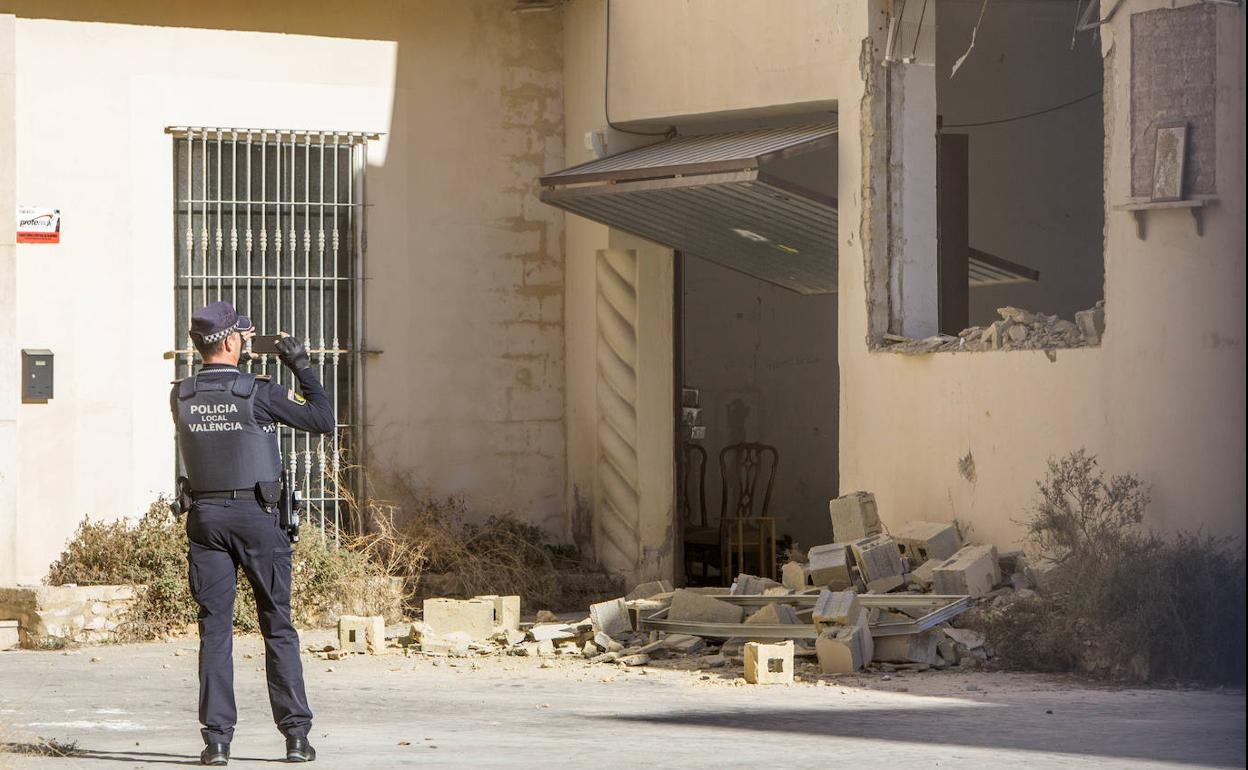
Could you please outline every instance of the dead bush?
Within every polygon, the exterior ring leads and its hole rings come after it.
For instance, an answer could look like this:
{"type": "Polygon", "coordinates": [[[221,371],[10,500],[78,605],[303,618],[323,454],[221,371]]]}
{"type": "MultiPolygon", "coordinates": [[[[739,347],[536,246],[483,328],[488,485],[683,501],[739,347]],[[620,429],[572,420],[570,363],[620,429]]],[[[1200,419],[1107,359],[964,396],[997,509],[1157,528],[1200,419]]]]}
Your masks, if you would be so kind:
{"type": "Polygon", "coordinates": [[[369,485],[376,495],[364,508],[364,536],[377,535],[377,550],[389,553],[394,573],[407,576],[413,596],[421,594],[421,581],[430,576],[437,580],[436,593],[467,596],[496,593],[519,594],[527,606],[553,608],[583,606],[583,596],[570,594],[569,582],[560,578],[569,572],[589,572],[575,546],[554,543],[542,528],[520,521],[513,513],[493,514],[476,523],[464,497],[434,495],[404,475],[391,474],[369,485]]]}
{"type": "Polygon", "coordinates": [[[1105,477],[1094,456],[1080,450],[1060,459],[1050,460],[1047,477],[1038,483],[1039,498],[1027,523],[1027,559],[1056,565],[1034,595],[979,613],[973,622],[987,634],[1001,663],[1008,667],[1058,672],[1077,671],[1110,679],[1140,681],[1177,681],[1243,684],[1245,673],[1245,560],[1243,543],[1204,534],[1181,532],[1167,538],[1143,528],[1142,521],[1150,501],[1147,487],[1133,474],[1105,477]]]}
{"type": "MultiPolygon", "coordinates": [[[[154,502],[138,521],[97,522],[86,516],[50,570],[45,582],[52,585],[75,583],[82,585],[121,584],[146,586],[117,632],[120,639],[139,640],[163,637],[196,622],[198,610],[189,590],[185,520],[173,517],[164,499],[154,502]]],[[[292,614],[297,624],[316,625],[332,622],[345,611],[384,615],[396,621],[400,614],[397,593],[389,589],[387,572],[367,549],[368,541],[347,538],[340,549],[325,544],[318,530],[306,526],[304,538],[295,546],[292,564],[292,614]]],[[[250,585],[239,571],[233,623],[238,630],[253,631],[259,629],[250,585]]]]}

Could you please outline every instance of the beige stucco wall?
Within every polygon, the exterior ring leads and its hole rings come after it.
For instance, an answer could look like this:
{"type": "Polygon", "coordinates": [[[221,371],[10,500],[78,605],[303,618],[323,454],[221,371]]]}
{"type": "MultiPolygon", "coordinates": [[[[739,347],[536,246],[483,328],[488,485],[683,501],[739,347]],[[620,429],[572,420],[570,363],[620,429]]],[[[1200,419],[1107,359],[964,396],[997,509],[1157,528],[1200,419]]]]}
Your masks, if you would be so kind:
{"type": "MultiPolygon", "coordinates": [[[[772,4],[702,0],[679,3],[640,0],[612,4],[611,118],[636,129],[720,119],[726,114],[766,115],[836,104],[841,127],[838,178],[841,230],[839,246],[840,489],[872,489],[890,526],[912,519],[961,520],[975,537],[1009,548],[1020,537],[1019,521],[1049,458],[1082,447],[1098,453],[1107,471],[1137,473],[1154,487],[1151,525],[1244,533],[1244,204],[1243,61],[1242,10],[1220,8],[1219,203],[1207,215],[1204,237],[1198,239],[1186,212],[1161,212],[1151,217],[1148,241],[1139,241],[1129,213],[1107,212],[1105,266],[1108,331],[1100,348],[1058,351],[1054,362],[1038,351],[904,357],[869,350],[868,341],[887,321],[887,286],[867,274],[868,259],[887,249],[882,148],[885,132],[876,101],[883,81],[877,60],[886,30],[883,0],[836,0],[792,4],[780,15],[772,4]],[[875,91],[866,95],[860,56],[866,39],[874,43],[875,91]],[[975,461],[975,481],[960,476],[958,462],[969,453],[975,461]]],[[[566,12],[568,161],[583,160],[582,132],[603,126],[601,53],[588,40],[603,24],[601,0],[575,0],[566,12]]],[[[1106,201],[1111,207],[1128,197],[1128,20],[1134,11],[1168,5],[1160,0],[1128,0],[1105,32],[1109,52],[1106,201]]],[[[569,447],[592,448],[592,332],[568,329],[569,447]]],[[[574,254],[604,240],[603,228],[568,217],[568,318],[589,319],[594,295],[589,270],[574,254]]],[[[570,461],[570,496],[592,477],[590,460],[570,461]]]]}
{"type": "MultiPolygon", "coordinates": [[[[7,465],[0,483],[0,534],[17,558],[0,558],[0,580],[39,578],[83,514],[111,517],[137,513],[172,483],[174,447],[166,397],[173,366],[161,356],[172,347],[172,168],[168,125],[240,126],[379,131],[385,136],[370,147],[366,333],[370,356],[367,394],[370,446],[375,469],[408,471],[439,494],[464,494],[481,514],[512,509],[564,539],[561,214],[537,203],[532,186],[539,172],[562,163],[561,39],[559,14],[513,14],[504,0],[444,1],[399,7],[295,3],[194,8],[151,3],[7,3],[16,13],[17,202],[61,207],[65,222],[60,246],[18,246],[16,291],[0,295],[0,321],[16,312],[16,347],[48,347],[56,353],[56,396],[49,404],[17,406],[15,511],[6,521],[3,500],[15,487],[7,465]]],[[[0,381],[0,461],[5,457],[4,430],[13,399],[0,381]]],[[[2,333],[5,373],[17,361],[2,333]]],[[[0,119],[7,113],[0,79],[0,119]]],[[[6,252],[0,244],[0,290],[6,252]]]]}
{"type": "MultiPolygon", "coordinates": [[[[1108,328],[1101,348],[1057,352],[1054,362],[1038,351],[906,357],[868,351],[863,238],[871,235],[868,225],[842,230],[840,247],[841,325],[841,488],[874,490],[886,523],[896,525],[908,519],[958,519],[971,525],[975,536],[1009,547],[1020,536],[1019,524],[1049,457],[1082,447],[1098,453],[1107,471],[1137,473],[1153,487],[1152,526],[1197,529],[1240,535],[1244,534],[1244,129],[1243,10],[1220,9],[1218,120],[1219,203],[1207,215],[1204,237],[1196,237],[1191,219],[1185,212],[1159,212],[1150,217],[1148,240],[1139,241],[1131,215],[1110,210],[1107,215],[1105,283],[1108,328]],[[959,475],[958,460],[969,453],[975,458],[976,481],[959,475]]],[[[1107,203],[1111,206],[1128,198],[1129,135],[1127,123],[1130,13],[1170,3],[1128,0],[1105,31],[1107,73],[1107,203]]],[[[856,65],[842,71],[840,195],[842,222],[858,221],[873,179],[863,182],[861,124],[863,81],[856,65]]],[[[845,30],[845,45],[884,31],[870,20],[864,3],[845,30]]]]}

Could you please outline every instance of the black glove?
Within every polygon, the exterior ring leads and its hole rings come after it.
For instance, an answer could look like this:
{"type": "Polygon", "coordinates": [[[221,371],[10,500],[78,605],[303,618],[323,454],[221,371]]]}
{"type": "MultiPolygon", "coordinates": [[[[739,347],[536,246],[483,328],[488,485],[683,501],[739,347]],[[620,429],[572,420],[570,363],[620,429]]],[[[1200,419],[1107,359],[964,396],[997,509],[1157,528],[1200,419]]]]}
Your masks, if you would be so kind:
{"type": "Polygon", "coordinates": [[[297,373],[301,370],[313,366],[302,342],[293,336],[285,336],[276,341],[275,345],[280,360],[293,371],[297,373]]]}

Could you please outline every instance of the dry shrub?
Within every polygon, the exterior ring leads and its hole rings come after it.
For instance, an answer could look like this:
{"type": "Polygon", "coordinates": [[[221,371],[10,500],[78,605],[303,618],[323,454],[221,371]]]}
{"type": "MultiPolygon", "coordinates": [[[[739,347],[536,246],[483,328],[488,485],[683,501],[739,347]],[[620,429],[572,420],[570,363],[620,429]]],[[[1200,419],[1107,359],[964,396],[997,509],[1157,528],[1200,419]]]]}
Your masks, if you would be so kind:
{"type": "MultiPolygon", "coordinates": [[[[184,519],[172,515],[165,500],[157,500],[138,521],[94,522],[85,517],[57,560],[51,566],[45,582],[52,585],[75,583],[82,585],[125,584],[146,586],[116,633],[121,640],[153,639],[177,632],[196,621],[198,610],[190,592],[187,574],[187,538],[184,519]]],[[[341,549],[327,545],[316,528],[304,527],[305,535],[295,547],[292,563],[292,614],[297,624],[316,625],[333,621],[345,611],[384,615],[396,621],[400,613],[397,594],[388,589],[388,574],[367,549],[367,541],[347,538],[341,549]]],[[[233,625],[239,630],[252,631],[259,629],[250,584],[239,570],[233,625]]]]}
{"type": "Polygon", "coordinates": [[[528,606],[555,608],[583,606],[583,596],[569,594],[568,582],[560,577],[568,572],[588,571],[574,546],[552,543],[545,530],[521,521],[513,514],[490,515],[476,524],[464,498],[435,496],[404,475],[391,475],[383,478],[384,498],[376,497],[367,504],[364,524],[366,535],[378,538],[374,548],[386,554],[395,574],[407,576],[413,595],[421,593],[421,580],[436,574],[434,593],[467,596],[482,594],[519,594],[528,606]]]}
{"type": "Polygon", "coordinates": [[[1171,680],[1243,684],[1245,673],[1245,561],[1243,543],[1198,533],[1180,533],[1168,538],[1143,529],[1142,520],[1150,500],[1146,486],[1133,475],[1105,477],[1094,456],[1081,450],[1049,463],[1047,478],[1038,483],[1039,499],[1027,525],[1028,559],[1046,560],[1058,565],[1033,597],[1019,599],[981,613],[974,623],[987,633],[1001,662],[1008,667],[1058,672],[1075,670],[1110,679],[1141,681],[1171,680]]]}

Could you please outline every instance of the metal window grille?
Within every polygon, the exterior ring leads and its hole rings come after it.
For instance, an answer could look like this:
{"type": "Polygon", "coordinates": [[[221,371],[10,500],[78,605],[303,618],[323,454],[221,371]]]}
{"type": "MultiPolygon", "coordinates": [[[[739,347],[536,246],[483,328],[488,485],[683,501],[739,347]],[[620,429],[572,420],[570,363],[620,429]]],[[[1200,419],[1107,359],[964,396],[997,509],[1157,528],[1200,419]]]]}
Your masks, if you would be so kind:
{"type": "MultiPolygon", "coordinates": [[[[175,196],[175,377],[193,374],[196,354],[188,336],[190,316],[196,308],[220,299],[228,300],[264,334],[289,333],[302,339],[335,407],[338,424],[334,434],[316,437],[282,426],[278,440],[287,472],[303,492],[310,521],[336,542],[349,513],[347,501],[356,484],[351,460],[362,452],[362,294],[366,143],[377,136],[359,133],[211,128],[169,128],[174,138],[175,196]]],[[[266,355],[252,369],[295,388],[294,375],[266,355]]]]}

